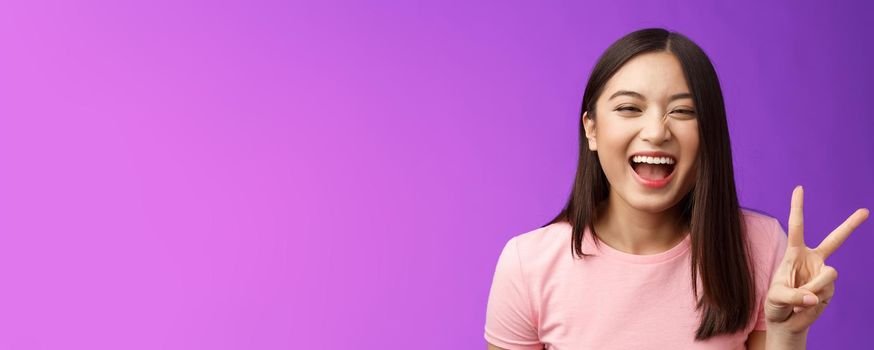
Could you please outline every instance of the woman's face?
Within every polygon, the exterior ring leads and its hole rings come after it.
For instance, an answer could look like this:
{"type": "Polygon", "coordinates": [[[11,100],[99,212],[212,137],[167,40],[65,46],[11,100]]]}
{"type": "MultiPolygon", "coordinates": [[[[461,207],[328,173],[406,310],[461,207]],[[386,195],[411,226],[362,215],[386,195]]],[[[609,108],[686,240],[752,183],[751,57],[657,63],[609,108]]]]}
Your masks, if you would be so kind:
{"type": "Polygon", "coordinates": [[[597,152],[601,166],[611,187],[611,199],[622,200],[632,207],[647,212],[659,212],[672,208],[691,190],[696,180],[696,171],[695,167],[699,144],[697,111],[692,99],[679,62],[670,52],[655,52],[638,55],[627,62],[607,83],[596,104],[595,120],[589,119],[585,113],[583,119],[590,150],[597,152]],[[653,165],[645,164],[632,165],[633,157],[636,153],[653,151],[666,153],[669,158],[655,161],[673,163],[653,165]]]}

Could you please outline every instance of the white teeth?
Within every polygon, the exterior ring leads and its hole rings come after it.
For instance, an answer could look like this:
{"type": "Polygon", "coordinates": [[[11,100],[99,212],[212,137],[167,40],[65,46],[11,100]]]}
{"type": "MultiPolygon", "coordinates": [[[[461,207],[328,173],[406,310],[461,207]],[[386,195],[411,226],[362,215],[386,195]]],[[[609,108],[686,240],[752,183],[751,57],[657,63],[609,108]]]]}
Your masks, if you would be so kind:
{"type": "Polygon", "coordinates": [[[675,160],[670,157],[658,157],[638,156],[634,156],[631,160],[635,163],[663,164],[674,164],[675,160]]]}

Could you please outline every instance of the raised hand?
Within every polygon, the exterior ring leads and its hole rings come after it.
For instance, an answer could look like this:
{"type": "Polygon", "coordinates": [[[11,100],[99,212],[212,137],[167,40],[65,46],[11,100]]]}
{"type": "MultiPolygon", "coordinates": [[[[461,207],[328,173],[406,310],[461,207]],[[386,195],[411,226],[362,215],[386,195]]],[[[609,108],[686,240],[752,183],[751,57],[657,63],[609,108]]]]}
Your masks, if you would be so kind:
{"type": "Polygon", "coordinates": [[[803,229],[803,188],[797,185],[792,194],[788,228],[788,243],[783,259],[773,276],[764,307],[765,314],[769,329],[773,327],[788,333],[804,333],[824,310],[834,293],[834,282],[837,277],[837,271],[832,267],[825,264],[825,260],[838,249],[847,238],[870,214],[867,208],[858,209],[833,231],[814,249],[809,248],[804,244],[803,229]]]}

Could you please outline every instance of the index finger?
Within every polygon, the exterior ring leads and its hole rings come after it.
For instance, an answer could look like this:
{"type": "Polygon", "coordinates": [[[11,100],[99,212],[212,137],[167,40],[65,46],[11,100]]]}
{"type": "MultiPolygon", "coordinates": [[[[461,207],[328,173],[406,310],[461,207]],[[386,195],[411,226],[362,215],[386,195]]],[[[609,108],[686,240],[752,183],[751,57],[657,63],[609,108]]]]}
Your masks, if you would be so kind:
{"type": "Polygon", "coordinates": [[[849,217],[838,227],[834,230],[814,249],[824,256],[822,257],[825,259],[837,250],[848,237],[860,224],[866,220],[869,214],[868,209],[862,208],[856,211],[849,217]]]}
{"type": "Polygon", "coordinates": [[[788,222],[788,247],[804,247],[803,228],[803,188],[799,185],[794,188],[792,195],[790,212],[788,222]]]}

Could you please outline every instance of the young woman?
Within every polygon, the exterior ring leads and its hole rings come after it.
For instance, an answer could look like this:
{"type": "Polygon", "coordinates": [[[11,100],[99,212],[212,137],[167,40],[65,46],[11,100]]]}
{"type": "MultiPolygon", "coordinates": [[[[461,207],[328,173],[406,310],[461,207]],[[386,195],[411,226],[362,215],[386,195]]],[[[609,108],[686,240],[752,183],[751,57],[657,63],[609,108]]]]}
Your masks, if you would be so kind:
{"type": "Polygon", "coordinates": [[[833,296],[836,271],[823,262],[868,215],[868,209],[859,209],[814,249],[806,247],[802,236],[802,187],[795,187],[791,200],[788,236],[775,218],[739,206],[733,175],[731,149],[722,94],[715,70],[705,53],[684,35],[652,27],[630,33],[610,46],[595,65],[583,95],[578,169],[569,200],[561,212],[545,226],[509,239],[500,255],[490,290],[484,336],[490,349],[804,349],[808,329],[833,296]]]}

